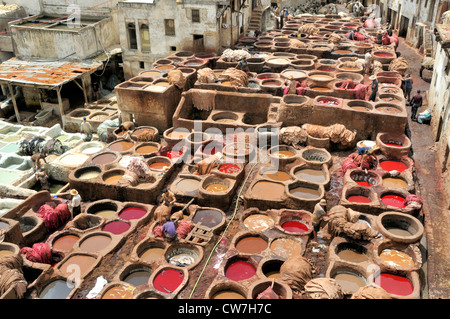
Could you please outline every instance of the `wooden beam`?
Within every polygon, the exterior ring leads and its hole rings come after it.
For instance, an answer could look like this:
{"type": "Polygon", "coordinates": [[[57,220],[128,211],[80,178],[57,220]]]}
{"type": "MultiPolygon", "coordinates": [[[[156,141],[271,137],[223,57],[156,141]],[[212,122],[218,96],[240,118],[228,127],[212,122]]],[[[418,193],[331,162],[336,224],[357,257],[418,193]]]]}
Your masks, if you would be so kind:
{"type": "Polygon", "coordinates": [[[81,79],[82,85],[79,84],[76,79],[74,81],[77,86],[82,90],[84,95],[85,103],[88,103],[88,100],[85,88],[84,82],[82,78],[81,79]]]}
{"type": "Polygon", "coordinates": [[[18,109],[17,102],[15,98],[13,88],[11,83],[9,82],[8,81],[8,85],[10,96],[12,100],[14,109],[16,116],[17,122],[20,123],[21,121],[20,114],[18,109]]]}
{"type": "Polygon", "coordinates": [[[62,86],[60,86],[56,88],[57,95],[58,101],[60,112],[61,119],[62,123],[62,127],[64,130],[65,124],[65,122],[63,117],[64,115],[63,100],[62,102],[61,92],[62,86]]]}

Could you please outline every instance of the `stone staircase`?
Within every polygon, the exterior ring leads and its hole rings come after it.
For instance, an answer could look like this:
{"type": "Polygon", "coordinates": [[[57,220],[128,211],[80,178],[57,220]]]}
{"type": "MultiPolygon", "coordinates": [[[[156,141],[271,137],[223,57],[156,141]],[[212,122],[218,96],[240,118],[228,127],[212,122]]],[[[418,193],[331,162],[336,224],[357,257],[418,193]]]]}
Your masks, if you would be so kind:
{"type": "Polygon", "coordinates": [[[262,6],[257,6],[259,7],[255,7],[252,11],[252,13],[248,28],[248,31],[256,31],[261,32],[262,24],[262,16],[264,9],[262,6]]]}

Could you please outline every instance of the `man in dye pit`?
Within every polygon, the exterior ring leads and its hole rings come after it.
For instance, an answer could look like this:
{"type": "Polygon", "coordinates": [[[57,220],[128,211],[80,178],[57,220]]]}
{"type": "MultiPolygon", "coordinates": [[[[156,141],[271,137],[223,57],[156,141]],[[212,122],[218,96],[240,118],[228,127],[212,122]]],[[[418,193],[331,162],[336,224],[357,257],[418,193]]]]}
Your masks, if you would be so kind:
{"type": "Polygon", "coordinates": [[[48,176],[45,171],[41,168],[39,167],[35,175],[36,180],[40,182],[41,188],[41,190],[45,190],[49,191],[50,189],[48,181],[48,176]]]}
{"type": "Polygon", "coordinates": [[[241,58],[236,67],[236,69],[241,70],[247,73],[249,72],[248,61],[247,63],[247,59],[245,56],[241,58]]]}
{"type": "Polygon", "coordinates": [[[163,193],[161,197],[160,204],[163,204],[169,207],[173,205],[175,203],[176,199],[176,198],[175,194],[166,188],[162,189],[163,193]]]}
{"type": "Polygon", "coordinates": [[[370,96],[369,99],[369,100],[374,102],[375,100],[376,94],[378,90],[378,81],[375,75],[371,75],[369,79],[372,81],[371,86],[372,91],[370,96]]]}
{"type": "Polygon", "coordinates": [[[70,194],[70,195],[74,196],[72,198],[71,204],[72,208],[72,216],[73,218],[80,214],[81,212],[81,197],[77,190],[75,189],[71,189],[70,194]]]}
{"type": "Polygon", "coordinates": [[[34,167],[37,170],[42,169],[41,164],[42,166],[41,161],[44,161],[45,164],[47,164],[45,157],[45,155],[41,153],[36,153],[31,156],[32,163],[33,161],[34,167]]]}
{"type": "Polygon", "coordinates": [[[313,232],[314,240],[316,243],[317,241],[317,233],[320,229],[320,225],[322,220],[326,220],[323,218],[327,215],[326,214],[324,207],[326,206],[326,200],[321,198],[320,202],[315,205],[314,210],[312,217],[313,232]]]}
{"type": "Polygon", "coordinates": [[[175,224],[173,221],[171,221],[169,217],[166,217],[166,221],[163,226],[162,229],[163,232],[166,238],[170,241],[174,240],[176,238],[177,234],[175,224]]]}
{"type": "Polygon", "coordinates": [[[82,133],[86,134],[85,142],[86,141],[91,141],[93,133],[93,129],[91,124],[86,120],[86,117],[83,117],[83,121],[80,128],[82,133]]]}

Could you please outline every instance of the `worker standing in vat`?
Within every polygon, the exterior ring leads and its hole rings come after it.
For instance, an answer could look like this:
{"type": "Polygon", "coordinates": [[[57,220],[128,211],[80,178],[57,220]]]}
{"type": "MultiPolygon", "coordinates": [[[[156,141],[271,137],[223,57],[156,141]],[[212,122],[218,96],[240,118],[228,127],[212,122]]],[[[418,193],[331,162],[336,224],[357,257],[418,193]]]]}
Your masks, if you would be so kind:
{"type": "Polygon", "coordinates": [[[326,204],[326,200],[321,198],[320,202],[319,202],[315,205],[311,220],[312,220],[313,230],[314,241],[317,242],[317,233],[320,229],[320,225],[323,218],[326,213],[324,208],[326,204]]]}
{"type": "Polygon", "coordinates": [[[166,217],[166,221],[163,226],[162,229],[163,232],[166,238],[170,241],[174,240],[175,239],[177,235],[175,223],[174,222],[170,220],[170,217],[166,217]]]}
{"type": "Polygon", "coordinates": [[[417,92],[412,98],[410,101],[411,109],[411,120],[416,121],[417,121],[416,116],[418,110],[422,105],[423,99],[420,93],[422,91],[418,90],[417,91],[417,92]]]}
{"type": "Polygon", "coordinates": [[[369,99],[371,101],[375,101],[376,94],[378,91],[378,81],[375,75],[373,75],[368,78],[372,81],[371,87],[372,91],[370,96],[369,99]]]}
{"type": "Polygon", "coordinates": [[[39,167],[35,175],[36,180],[40,182],[41,186],[41,190],[45,190],[49,191],[50,189],[48,181],[48,176],[45,171],[41,168],[39,167]]]}
{"type": "Polygon", "coordinates": [[[72,219],[81,213],[81,197],[77,190],[75,189],[71,189],[70,194],[71,196],[72,194],[71,208],[72,206],[72,219]]]}
{"type": "Polygon", "coordinates": [[[166,188],[162,189],[163,193],[160,200],[160,204],[164,204],[166,206],[170,207],[175,203],[176,199],[176,198],[175,194],[166,188]]]}
{"type": "Polygon", "coordinates": [[[41,153],[36,153],[31,156],[31,159],[34,165],[34,167],[36,170],[41,169],[41,160],[43,160],[46,165],[47,163],[45,157],[45,155],[41,153]]]}
{"type": "Polygon", "coordinates": [[[382,43],[383,34],[382,30],[378,30],[377,34],[376,43],[376,44],[381,45],[382,43]]]}
{"type": "Polygon", "coordinates": [[[241,70],[247,73],[249,72],[248,61],[247,63],[247,59],[244,55],[239,61],[236,67],[236,69],[241,70]]]}
{"type": "Polygon", "coordinates": [[[91,124],[86,120],[86,117],[83,117],[83,121],[80,128],[82,133],[86,134],[85,141],[91,141],[93,133],[93,129],[91,124]]]}

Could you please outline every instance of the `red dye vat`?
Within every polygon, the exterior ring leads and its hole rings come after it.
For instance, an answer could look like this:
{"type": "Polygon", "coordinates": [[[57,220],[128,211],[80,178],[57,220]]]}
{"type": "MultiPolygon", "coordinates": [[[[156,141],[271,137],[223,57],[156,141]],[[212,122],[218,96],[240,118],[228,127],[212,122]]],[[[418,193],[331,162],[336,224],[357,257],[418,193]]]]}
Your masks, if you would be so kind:
{"type": "Polygon", "coordinates": [[[236,261],[228,266],[225,272],[225,276],[230,279],[234,281],[238,281],[243,280],[250,278],[256,274],[256,268],[251,264],[245,261],[236,261]]]}
{"type": "Polygon", "coordinates": [[[295,233],[301,233],[306,232],[309,230],[307,226],[303,223],[299,221],[288,221],[282,224],[282,228],[286,230],[287,231],[295,233]]]}
{"type": "Polygon", "coordinates": [[[137,207],[128,207],[123,210],[122,211],[119,215],[121,218],[126,220],[139,219],[143,217],[147,212],[145,209],[137,207]]]}
{"type": "Polygon", "coordinates": [[[375,283],[384,289],[389,293],[399,295],[406,296],[412,293],[414,289],[412,283],[405,277],[387,273],[382,273],[375,279],[375,283]]]}
{"type": "Polygon", "coordinates": [[[239,166],[232,164],[224,164],[219,167],[219,171],[224,173],[231,174],[239,172],[240,168],[239,166]]]}
{"type": "Polygon", "coordinates": [[[396,147],[403,147],[403,146],[402,144],[392,143],[383,143],[387,146],[396,147]]]}
{"type": "Polygon", "coordinates": [[[182,151],[178,151],[168,150],[169,151],[165,151],[160,155],[167,157],[171,159],[180,157],[183,153],[182,151]]]}
{"type": "Polygon", "coordinates": [[[375,56],[382,57],[392,57],[392,55],[388,53],[375,53],[375,56]]]}
{"type": "Polygon", "coordinates": [[[407,169],[408,167],[404,163],[397,161],[393,161],[387,160],[385,161],[381,161],[380,164],[381,168],[386,171],[390,171],[395,170],[401,172],[407,169]]]}
{"type": "Polygon", "coordinates": [[[361,186],[368,187],[374,186],[372,185],[374,184],[364,181],[356,181],[357,184],[361,186]]]}
{"type": "Polygon", "coordinates": [[[126,232],[130,227],[131,226],[127,223],[122,221],[113,221],[103,226],[102,230],[105,231],[115,234],[120,234],[126,232]]]}
{"type": "Polygon", "coordinates": [[[338,105],[338,102],[333,100],[319,100],[318,102],[319,104],[332,105],[338,105]]]}
{"type": "Polygon", "coordinates": [[[369,203],[372,201],[367,196],[357,195],[352,195],[348,197],[347,196],[347,200],[354,203],[369,203]]]}
{"type": "Polygon", "coordinates": [[[164,293],[171,293],[179,287],[183,281],[184,277],[184,272],[174,269],[164,269],[154,278],[153,283],[154,288],[164,293]]]}
{"type": "Polygon", "coordinates": [[[395,207],[402,208],[406,207],[404,203],[405,199],[404,197],[396,195],[390,194],[382,197],[381,200],[387,205],[393,206],[395,207]]]}

